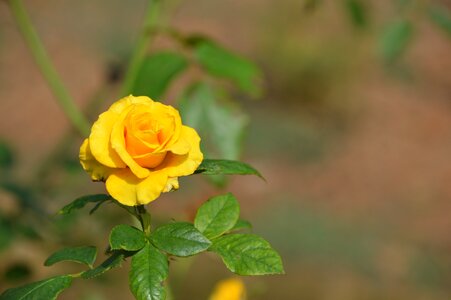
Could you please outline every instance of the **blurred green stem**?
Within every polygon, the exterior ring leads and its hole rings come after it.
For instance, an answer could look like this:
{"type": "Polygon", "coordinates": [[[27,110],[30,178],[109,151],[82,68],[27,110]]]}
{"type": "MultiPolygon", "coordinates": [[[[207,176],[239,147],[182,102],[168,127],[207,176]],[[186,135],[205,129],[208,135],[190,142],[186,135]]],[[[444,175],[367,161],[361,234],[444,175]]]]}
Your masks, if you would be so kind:
{"type": "Polygon", "coordinates": [[[139,220],[142,226],[142,228],[144,232],[147,236],[150,236],[151,230],[151,217],[149,213],[147,211],[144,205],[138,205],[140,206],[135,206],[135,209],[139,220]]]}
{"type": "Polygon", "coordinates": [[[33,26],[21,0],[8,0],[13,15],[21,33],[25,41],[33,56],[35,61],[43,76],[47,82],[63,110],[73,125],[83,136],[87,136],[89,133],[89,123],[74,103],[72,98],[68,92],[53,65],[42,43],[33,26]]]}
{"type": "Polygon", "coordinates": [[[154,28],[156,25],[158,17],[160,10],[160,0],[150,0],[148,6],[147,12],[146,13],[143,27],[130,61],[129,65],[126,72],[123,84],[121,91],[121,96],[125,96],[130,93],[139,71],[139,69],[145,57],[148,46],[155,32],[154,28]]]}

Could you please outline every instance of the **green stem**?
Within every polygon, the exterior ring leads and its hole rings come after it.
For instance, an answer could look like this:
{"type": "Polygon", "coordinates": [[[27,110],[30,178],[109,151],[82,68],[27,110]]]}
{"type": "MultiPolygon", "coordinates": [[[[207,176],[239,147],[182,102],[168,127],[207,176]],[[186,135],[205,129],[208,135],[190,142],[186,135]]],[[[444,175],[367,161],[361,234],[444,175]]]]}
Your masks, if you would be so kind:
{"type": "Polygon", "coordinates": [[[74,103],[68,92],[55,69],[43,45],[32,24],[24,6],[21,0],[9,0],[10,8],[21,33],[35,61],[43,76],[47,82],[64,112],[77,130],[84,136],[89,135],[89,123],[74,103]]]}
{"type": "Polygon", "coordinates": [[[138,216],[143,230],[147,236],[149,236],[151,232],[151,217],[149,213],[147,211],[144,205],[138,205],[140,206],[135,206],[136,212],[138,216]]]}
{"type": "Polygon", "coordinates": [[[153,36],[154,30],[153,30],[156,24],[160,9],[160,0],[149,0],[148,8],[146,13],[143,27],[130,61],[129,65],[126,72],[123,84],[121,91],[121,96],[125,96],[129,94],[132,90],[133,85],[135,81],[139,71],[139,69],[145,57],[148,46],[153,36]]]}

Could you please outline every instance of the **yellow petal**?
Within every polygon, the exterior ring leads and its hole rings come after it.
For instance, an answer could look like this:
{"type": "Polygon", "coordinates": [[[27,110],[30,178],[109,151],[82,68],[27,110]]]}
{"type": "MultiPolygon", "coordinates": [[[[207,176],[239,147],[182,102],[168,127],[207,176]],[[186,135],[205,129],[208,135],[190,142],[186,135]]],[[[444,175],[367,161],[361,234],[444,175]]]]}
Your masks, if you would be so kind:
{"type": "Polygon", "coordinates": [[[179,138],[179,140],[167,149],[170,151],[175,154],[179,155],[183,155],[188,153],[190,151],[191,147],[190,143],[184,138],[179,138]]]}
{"type": "Polygon", "coordinates": [[[189,175],[193,174],[202,161],[204,156],[200,150],[200,138],[196,131],[191,128],[186,126],[182,126],[181,137],[188,142],[190,146],[190,150],[187,154],[183,155],[178,155],[168,152],[164,161],[155,169],[159,170],[163,170],[167,173],[169,177],[176,177],[189,175]]]}
{"type": "Polygon", "coordinates": [[[163,191],[164,193],[179,189],[179,183],[177,178],[173,177],[172,178],[168,178],[165,188],[163,191]]]}
{"type": "Polygon", "coordinates": [[[94,157],[91,152],[89,143],[89,139],[85,139],[80,148],[79,156],[80,162],[84,170],[90,174],[92,180],[97,181],[105,181],[106,179],[113,170],[99,163],[94,157]]]}
{"type": "Polygon", "coordinates": [[[210,300],[243,300],[246,298],[246,294],[245,287],[241,279],[235,278],[231,278],[229,279],[223,280],[218,283],[209,299],[210,300]]]}
{"type": "Polygon", "coordinates": [[[158,166],[165,158],[166,156],[166,152],[161,152],[163,153],[150,153],[137,156],[133,156],[133,159],[141,166],[147,168],[154,168],[158,166]]]}
{"type": "Polygon", "coordinates": [[[132,157],[128,152],[126,148],[124,133],[125,128],[124,121],[132,109],[140,109],[136,105],[123,111],[114,124],[111,133],[111,146],[118,155],[122,161],[126,164],[137,177],[142,179],[147,177],[151,173],[148,169],[141,167],[132,157]]]}
{"type": "Polygon", "coordinates": [[[109,176],[106,182],[106,188],[109,194],[115,199],[121,203],[128,206],[144,205],[158,198],[159,196],[165,188],[167,181],[167,175],[163,172],[152,172],[146,179],[140,179],[133,174],[129,169],[124,169],[113,173],[109,176]]]}
{"type": "Polygon", "coordinates": [[[93,156],[103,165],[113,168],[123,168],[126,166],[117,153],[112,149],[110,142],[111,133],[114,125],[117,121],[122,112],[133,104],[152,105],[153,101],[149,98],[144,96],[138,97],[134,97],[130,95],[116,102],[105,112],[100,115],[97,121],[93,124],[89,138],[90,142],[90,146],[93,156]]]}

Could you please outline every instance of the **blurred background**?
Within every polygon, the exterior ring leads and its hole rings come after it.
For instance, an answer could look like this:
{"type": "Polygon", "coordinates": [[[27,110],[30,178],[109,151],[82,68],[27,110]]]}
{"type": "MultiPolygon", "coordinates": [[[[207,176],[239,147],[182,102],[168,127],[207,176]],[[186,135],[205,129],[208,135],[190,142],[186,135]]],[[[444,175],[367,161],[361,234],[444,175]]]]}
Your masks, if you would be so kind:
{"type": "MultiPolygon", "coordinates": [[[[261,69],[258,91],[242,92],[221,81],[215,83],[227,91],[230,116],[226,132],[234,130],[233,147],[209,152],[219,157],[229,154],[252,164],[265,176],[266,182],[254,177],[208,178],[197,176],[182,179],[180,191],[164,195],[149,206],[155,223],[175,220],[192,220],[198,206],[208,198],[222,191],[232,191],[240,202],[243,216],[254,225],[253,231],[263,236],[282,254],[287,275],[243,278],[249,299],[429,299],[451,299],[451,2],[419,0],[334,0],[278,0],[217,1],[207,0],[179,1],[166,1],[161,21],[183,33],[206,35],[225,48],[251,60],[261,69]]],[[[6,4],[0,2],[0,182],[0,290],[65,272],[83,269],[66,262],[48,269],[43,263],[50,253],[64,246],[93,245],[105,250],[109,230],[120,221],[131,223],[131,219],[115,206],[108,204],[91,216],[86,209],[61,219],[55,212],[80,195],[105,192],[103,183],[92,183],[78,163],[78,147],[84,139],[73,130],[35,65],[6,4]]],[[[30,0],[24,2],[40,36],[70,92],[92,121],[118,97],[118,85],[142,24],[146,1],[96,0],[30,0]]],[[[171,264],[170,281],[175,299],[207,299],[217,281],[232,276],[218,258],[207,253],[195,258],[179,259],[171,264]]],[[[73,287],[61,294],[61,299],[101,300],[106,299],[132,299],[127,280],[128,261],[123,266],[91,281],[75,281],[73,287]]],[[[188,83],[201,76],[195,67],[177,77],[158,100],[177,106],[188,83]]],[[[163,49],[179,52],[185,51],[164,34],[151,41],[150,53],[163,49]]]]}

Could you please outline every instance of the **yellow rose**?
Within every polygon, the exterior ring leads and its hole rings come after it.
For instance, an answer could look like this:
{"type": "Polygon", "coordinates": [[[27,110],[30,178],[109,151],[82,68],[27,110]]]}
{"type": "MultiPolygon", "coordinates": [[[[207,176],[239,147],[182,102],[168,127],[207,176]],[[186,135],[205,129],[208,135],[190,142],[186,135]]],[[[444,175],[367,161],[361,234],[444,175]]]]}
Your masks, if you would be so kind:
{"type": "Polygon", "coordinates": [[[116,102],[105,112],[100,115],[97,121],[93,124],[89,138],[85,139],[81,147],[79,156],[82,167],[89,173],[93,181],[105,181],[107,190],[112,197],[124,205],[130,206],[146,204],[158,198],[161,193],[170,191],[178,188],[178,177],[193,174],[203,159],[203,155],[200,149],[200,137],[194,129],[183,125],[178,111],[170,106],[155,102],[149,98],[144,96],[135,97],[130,95],[116,102]]]}
{"type": "Polygon", "coordinates": [[[209,299],[210,300],[246,300],[246,290],[244,284],[240,279],[236,278],[230,278],[221,281],[217,283],[214,290],[209,299]]]}

